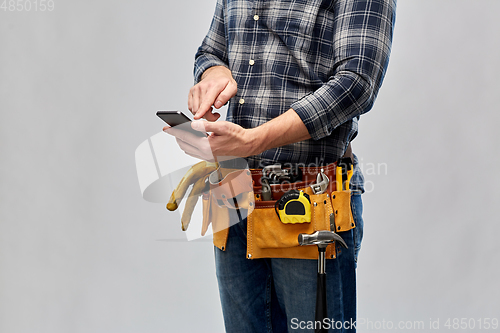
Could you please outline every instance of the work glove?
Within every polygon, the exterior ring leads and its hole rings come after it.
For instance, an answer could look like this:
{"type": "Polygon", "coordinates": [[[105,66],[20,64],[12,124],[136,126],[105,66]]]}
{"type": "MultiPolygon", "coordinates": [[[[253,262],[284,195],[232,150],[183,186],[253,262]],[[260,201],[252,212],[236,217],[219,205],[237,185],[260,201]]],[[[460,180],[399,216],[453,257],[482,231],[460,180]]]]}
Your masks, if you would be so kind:
{"type": "Polygon", "coordinates": [[[218,165],[212,162],[201,161],[190,168],[175,188],[166,207],[170,211],[175,211],[185,195],[190,185],[193,185],[192,189],[187,199],[181,219],[181,226],[183,231],[186,231],[190,223],[191,217],[200,195],[204,192],[208,190],[208,186],[207,179],[211,173],[217,169],[218,165]]]}

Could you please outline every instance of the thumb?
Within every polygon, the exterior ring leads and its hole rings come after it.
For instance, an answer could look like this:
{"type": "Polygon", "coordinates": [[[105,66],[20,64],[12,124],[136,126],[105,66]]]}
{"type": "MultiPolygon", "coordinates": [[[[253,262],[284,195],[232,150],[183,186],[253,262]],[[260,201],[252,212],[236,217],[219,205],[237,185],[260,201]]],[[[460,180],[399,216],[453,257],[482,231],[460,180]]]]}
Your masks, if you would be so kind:
{"type": "Polygon", "coordinates": [[[198,131],[207,132],[211,132],[216,135],[218,135],[223,134],[225,126],[224,125],[225,121],[219,122],[200,121],[202,120],[198,121],[193,121],[192,124],[192,128],[198,131]]]}

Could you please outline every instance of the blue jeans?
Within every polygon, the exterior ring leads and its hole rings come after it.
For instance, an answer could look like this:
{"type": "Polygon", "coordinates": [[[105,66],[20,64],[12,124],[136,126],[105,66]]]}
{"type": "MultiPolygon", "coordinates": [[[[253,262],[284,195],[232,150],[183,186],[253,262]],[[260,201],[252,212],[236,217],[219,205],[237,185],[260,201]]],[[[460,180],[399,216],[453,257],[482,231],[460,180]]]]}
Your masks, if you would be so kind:
{"type": "MultiPolygon", "coordinates": [[[[246,238],[247,224],[245,220],[230,228],[225,252],[215,248],[215,259],[217,276],[226,332],[250,333],[271,332],[279,333],[288,332],[315,332],[310,326],[314,324],[318,265],[317,260],[291,259],[274,258],[270,259],[246,259],[246,238]]],[[[361,243],[363,224],[361,194],[352,195],[351,204],[356,228],[339,234],[348,245],[348,249],[337,247],[337,258],[327,260],[326,268],[327,278],[328,324],[333,332],[355,332],[355,328],[351,324],[356,322],[356,276],[355,271],[357,256],[361,243]]]]}

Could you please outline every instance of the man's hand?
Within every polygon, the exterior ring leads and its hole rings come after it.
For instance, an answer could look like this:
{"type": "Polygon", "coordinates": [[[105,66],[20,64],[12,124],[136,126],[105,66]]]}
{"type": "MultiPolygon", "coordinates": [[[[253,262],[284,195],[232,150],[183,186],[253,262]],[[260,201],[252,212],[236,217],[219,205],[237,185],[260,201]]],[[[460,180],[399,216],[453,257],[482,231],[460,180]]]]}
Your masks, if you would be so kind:
{"type": "Polygon", "coordinates": [[[235,96],[237,92],[237,86],[236,82],[233,78],[230,70],[223,66],[215,66],[208,69],[203,73],[201,81],[190,89],[188,100],[188,108],[194,115],[194,119],[204,118],[209,121],[216,121],[221,115],[217,113],[212,113],[213,107],[219,109],[228,102],[231,98],[235,96]]]}
{"type": "Polygon", "coordinates": [[[227,121],[209,122],[200,120],[191,123],[193,129],[203,132],[211,132],[210,136],[203,138],[197,136],[187,131],[175,128],[163,127],[165,132],[176,137],[177,142],[180,148],[187,154],[193,157],[207,161],[224,160],[223,156],[236,157],[245,157],[260,153],[260,141],[254,134],[252,129],[245,129],[238,125],[227,121]]]}
{"type": "Polygon", "coordinates": [[[306,140],[310,138],[307,128],[294,110],[291,109],[270,121],[252,129],[246,129],[236,124],[225,121],[210,122],[202,121],[195,121],[191,123],[191,127],[197,131],[206,132],[211,132],[210,136],[206,137],[200,137],[181,129],[165,127],[163,130],[167,133],[175,136],[180,147],[186,154],[207,161],[214,161],[214,157],[216,159],[223,160],[222,156],[239,157],[246,157],[258,154],[268,149],[279,147],[292,143],[306,140]]]}
{"type": "Polygon", "coordinates": [[[260,139],[254,135],[254,129],[246,129],[236,124],[225,121],[213,122],[197,121],[192,123],[192,128],[199,131],[206,132],[211,132],[210,136],[207,138],[212,154],[217,157],[220,156],[243,157],[251,156],[260,153],[260,139]]]}

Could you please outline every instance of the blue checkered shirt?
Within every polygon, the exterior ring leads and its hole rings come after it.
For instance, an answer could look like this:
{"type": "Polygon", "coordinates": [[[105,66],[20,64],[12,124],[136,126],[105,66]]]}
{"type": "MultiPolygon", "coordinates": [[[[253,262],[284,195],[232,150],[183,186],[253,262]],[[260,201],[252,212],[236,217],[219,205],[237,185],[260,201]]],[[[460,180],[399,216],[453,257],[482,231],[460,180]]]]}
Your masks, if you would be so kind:
{"type": "Polygon", "coordinates": [[[343,155],[349,143],[357,134],[359,116],[371,109],[380,87],[387,68],[391,46],[397,0],[218,0],[211,27],[196,55],[195,66],[195,81],[199,82],[204,71],[212,66],[221,65],[229,68],[238,86],[238,93],[229,103],[227,120],[238,124],[245,128],[254,128],[278,116],[291,108],[299,115],[309,132],[311,139],[272,149],[248,158],[250,167],[254,168],[276,163],[299,163],[321,165],[333,162],[343,155]]]}

